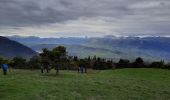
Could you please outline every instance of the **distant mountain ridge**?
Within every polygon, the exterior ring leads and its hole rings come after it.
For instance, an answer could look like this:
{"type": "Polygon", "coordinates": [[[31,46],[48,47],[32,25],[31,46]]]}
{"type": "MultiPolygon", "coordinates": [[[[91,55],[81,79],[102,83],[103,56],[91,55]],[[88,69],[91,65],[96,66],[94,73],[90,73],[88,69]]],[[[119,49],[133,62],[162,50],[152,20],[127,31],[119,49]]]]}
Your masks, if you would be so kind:
{"type": "Polygon", "coordinates": [[[53,38],[49,38],[29,37],[21,38],[23,37],[18,37],[12,36],[14,37],[8,37],[11,39],[19,42],[24,44],[37,51],[39,51],[43,48],[47,47],[48,48],[52,48],[58,45],[63,45],[67,47],[70,54],[71,55],[77,55],[81,57],[86,57],[92,55],[90,56],[96,55],[101,57],[117,59],[123,58],[132,59],[132,60],[139,56],[145,58],[143,59],[152,60],[159,60],[163,59],[168,61],[169,59],[170,61],[170,37],[141,37],[143,38],[137,37],[122,37],[108,36],[100,38],[53,38]]]}
{"type": "Polygon", "coordinates": [[[26,46],[25,46],[22,44],[15,41],[9,39],[5,37],[0,36],[0,56],[8,58],[16,57],[17,56],[27,58],[29,58],[37,54],[37,53],[30,48],[26,46]]]}
{"type": "Polygon", "coordinates": [[[74,37],[66,38],[63,37],[59,38],[43,38],[32,36],[27,37],[15,36],[8,36],[6,37],[12,40],[17,41],[21,43],[29,45],[36,44],[41,44],[39,43],[44,44],[77,44],[75,45],[83,44],[87,42],[87,38],[78,38],[74,37]]]}
{"type": "MultiPolygon", "coordinates": [[[[110,50],[117,50],[126,54],[127,54],[128,58],[130,57],[130,59],[133,58],[139,57],[139,56],[147,59],[154,60],[170,60],[170,38],[168,37],[146,37],[142,38],[138,37],[127,37],[111,38],[105,37],[103,38],[93,39],[87,44],[95,47],[106,48],[110,50]]],[[[123,56],[122,58],[124,58],[123,56]]]]}

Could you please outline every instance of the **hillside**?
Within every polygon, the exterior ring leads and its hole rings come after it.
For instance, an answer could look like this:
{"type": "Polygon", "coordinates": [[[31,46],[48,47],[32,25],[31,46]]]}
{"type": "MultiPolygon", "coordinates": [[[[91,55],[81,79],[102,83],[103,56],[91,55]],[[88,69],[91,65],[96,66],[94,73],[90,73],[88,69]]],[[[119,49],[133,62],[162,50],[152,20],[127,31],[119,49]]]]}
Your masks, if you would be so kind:
{"type": "MultiPolygon", "coordinates": [[[[141,57],[145,58],[143,59],[154,60],[159,60],[163,59],[166,60],[170,60],[170,53],[169,55],[170,47],[170,38],[168,37],[146,37],[142,38],[138,37],[106,37],[102,38],[99,38],[91,39],[86,45],[93,47],[100,48],[107,48],[109,50],[114,50],[122,52],[127,55],[128,58],[133,59],[140,56],[141,57]]],[[[124,56],[123,56],[123,57],[127,58],[124,56]]]]}
{"type": "Polygon", "coordinates": [[[41,52],[42,48],[45,48],[52,49],[57,46],[62,45],[66,47],[69,55],[74,56],[76,55],[83,58],[84,57],[93,56],[95,55],[106,58],[107,56],[107,58],[111,58],[115,57],[115,58],[113,59],[118,60],[119,58],[116,59],[117,56],[118,57],[120,57],[121,54],[122,57],[128,55],[124,53],[116,50],[114,51],[115,50],[111,50],[103,48],[92,47],[88,46],[80,45],[74,45],[58,44],[37,44],[35,45],[30,45],[29,47],[38,52],[41,52]]]}
{"type": "Polygon", "coordinates": [[[28,58],[32,56],[36,55],[36,52],[34,51],[30,48],[23,45],[22,44],[15,41],[10,40],[7,38],[0,36],[0,56],[7,57],[7,58],[11,58],[16,56],[25,57],[23,58],[28,58]]]}

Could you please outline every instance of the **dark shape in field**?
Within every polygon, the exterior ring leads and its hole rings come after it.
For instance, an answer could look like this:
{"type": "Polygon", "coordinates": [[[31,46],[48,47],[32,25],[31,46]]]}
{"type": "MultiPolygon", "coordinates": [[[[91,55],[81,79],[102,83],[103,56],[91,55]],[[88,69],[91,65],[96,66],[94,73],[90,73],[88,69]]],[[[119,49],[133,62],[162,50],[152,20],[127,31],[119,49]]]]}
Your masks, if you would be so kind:
{"type": "Polygon", "coordinates": [[[6,75],[7,75],[8,68],[9,68],[7,64],[2,64],[3,74],[6,75]]]}

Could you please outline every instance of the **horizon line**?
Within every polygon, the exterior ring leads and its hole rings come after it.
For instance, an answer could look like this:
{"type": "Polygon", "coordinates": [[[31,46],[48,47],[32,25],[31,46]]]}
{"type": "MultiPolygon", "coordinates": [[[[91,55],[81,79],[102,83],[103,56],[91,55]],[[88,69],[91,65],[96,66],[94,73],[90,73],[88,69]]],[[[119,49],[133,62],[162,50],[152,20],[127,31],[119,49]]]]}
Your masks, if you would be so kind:
{"type": "Polygon", "coordinates": [[[169,38],[170,36],[170,35],[159,36],[147,35],[133,35],[135,36],[129,35],[111,35],[97,36],[66,36],[52,37],[53,36],[45,37],[40,36],[26,35],[0,35],[0,36],[7,37],[17,37],[26,38],[30,37],[45,38],[119,38],[123,37],[121,38],[125,37],[123,38],[130,37],[136,37],[140,38],[151,37],[164,37],[167,38],[165,37],[169,38]]]}

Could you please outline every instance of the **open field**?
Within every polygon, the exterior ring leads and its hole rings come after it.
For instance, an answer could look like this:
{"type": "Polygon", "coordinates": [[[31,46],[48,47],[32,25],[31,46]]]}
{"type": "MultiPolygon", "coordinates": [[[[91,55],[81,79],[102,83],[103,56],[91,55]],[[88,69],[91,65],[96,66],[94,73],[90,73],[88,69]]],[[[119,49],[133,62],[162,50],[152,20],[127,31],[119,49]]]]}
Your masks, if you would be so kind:
{"type": "Polygon", "coordinates": [[[1,70],[0,79],[0,100],[149,100],[166,100],[170,99],[170,70],[154,69],[146,69],[142,68],[140,69],[119,69],[115,70],[95,71],[91,71],[86,74],[80,74],[76,72],[72,71],[60,71],[60,75],[56,77],[54,71],[49,74],[41,74],[40,71],[18,70],[12,70],[7,76],[3,76],[1,70]]]}

